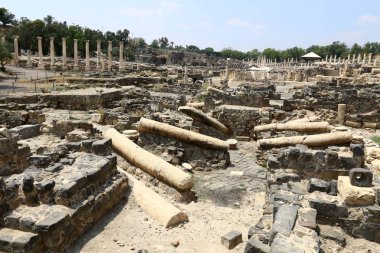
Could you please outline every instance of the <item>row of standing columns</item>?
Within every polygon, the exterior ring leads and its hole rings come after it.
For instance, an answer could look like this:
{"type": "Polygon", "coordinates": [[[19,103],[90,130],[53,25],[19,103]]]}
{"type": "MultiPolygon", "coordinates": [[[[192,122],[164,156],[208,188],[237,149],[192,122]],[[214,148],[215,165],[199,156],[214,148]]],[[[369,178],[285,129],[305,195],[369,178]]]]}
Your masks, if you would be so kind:
{"type": "MultiPolygon", "coordinates": [[[[97,41],[96,62],[96,69],[104,71],[105,69],[105,61],[103,57],[101,57],[101,41],[99,40],[97,41]]],[[[85,44],[85,71],[91,71],[90,60],[90,41],[86,39],[85,44]]],[[[43,70],[44,66],[43,60],[42,41],[42,37],[37,37],[38,43],[38,68],[43,70]]],[[[119,70],[125,70],[124,55],[124,43],[121,41],[119,45],[119,70]]],[[[62,38],[62,69],[67,69],[67,57],[66,42],[66,38],[62,38]]],[[[79,70],[78,44],[78,40],[74,38],[74,70],[79,70]]],[[[50,37],[50,66],[54,68],[55,62],[54,37],[50,37]]],[[[14,36],[14,61],[15,65],[19,65],[19,55],[18,40],[19,36],[14,36]]],[[[111,71],[113,62],[112,55],[112,41],[108,41],[108,71],[111,71]]],[[[27,64],[30,68],[31,64],[31,51],[27,49],[27,64]]],[[[5,45],[5,36],[2,36],[0,42],[5,45]]]]}

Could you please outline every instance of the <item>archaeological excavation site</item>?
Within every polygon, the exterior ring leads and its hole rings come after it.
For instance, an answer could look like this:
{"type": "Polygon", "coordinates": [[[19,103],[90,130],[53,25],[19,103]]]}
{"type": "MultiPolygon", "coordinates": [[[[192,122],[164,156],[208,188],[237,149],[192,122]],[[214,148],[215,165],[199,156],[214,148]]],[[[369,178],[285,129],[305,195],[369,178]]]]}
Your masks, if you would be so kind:
{"type": "Polygon", "coordinates": [[[278,60],[262,55],[248,59],[238,59],[210,53],[148,47],[137,51],[133,57],[127,50],[129,41],[108,41],[39,36],[28,38],[34,47],[23,48],[22,35],[9,35],[4,27],[0,44],[10,47],[10,56],[1,62],[6,71],[0,72],[0,252],[186,252],[302,253],[355,252],[377,253],[380,248],[380,52],[322,56],[308,51],[300,57],[278,60]]]}

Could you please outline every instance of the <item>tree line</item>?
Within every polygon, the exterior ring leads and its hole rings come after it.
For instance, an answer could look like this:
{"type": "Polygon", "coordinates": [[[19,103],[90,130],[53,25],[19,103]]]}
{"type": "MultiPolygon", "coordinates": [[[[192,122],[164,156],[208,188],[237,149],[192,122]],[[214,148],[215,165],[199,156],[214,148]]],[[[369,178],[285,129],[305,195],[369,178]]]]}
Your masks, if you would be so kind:
{"type": "MultiPolygon", "coordinates": [[[[125,28],[115,32],[109,31],[104,32],[73,24],[69,26],[66,21],[62,22],[58,21],[53,17],[49,15],[42,19],[31,20],[23,16],[19,20],[8,10],[4,8],[0,8],[0,20],[2,27],[0,33],[7,36],[9,42],[11,42],[11,38],[14,34],[19,36],[19,48],[28,49],[34,51],[38,51],[37,37],[42,37],[43,55],[49,54],[50,41],[49,37],[54,37],[54,46],[57,55],[61,55],[62,45],[62,38],[65,37],[67,46],[67,54],[73,57],[73,40],[78,39],[78,49],[83,55],[85,51],[85,41],[90,40],[90,51],[96,51],[96,41],[101,40],[102,50],[105,53],[108,47],[108,41],[112,41],[114,47],[113,54],[118,56],[118,50],[119,42],[123,40],[125,47],[125,54],[130,60],[134,60],[135,55],[138,51],[146,48],[183,51],[198,53],[204,53],[211,56],[236,59],[241,60],[256,60],[260,57],[264,57],[272,60],[283,61],[289,59],[300,60],[301,56],[309,52],[314,52],[323,58],[329,55],[335,55],[338,57],[345,57],[349,54],[368,53],[380,53],[380,42],[368,42],[363,45],[355,44],[350,47],[343,42],[337,41],[325,46],[313,45],[305,49],[299,47],[295,47],[283,50],[271,48],[267,48],[262,51],[255,49],[245,52],[230,48],[226,48],[218,52],[211,47],[201,49],[194,45],[176,45],[166,37],[162,37],[155,39],[149,44],[142,38],[131,38],[129,30],[125,28]]],[[[12,47],[13,43],[7,43],[12,47]]]]}

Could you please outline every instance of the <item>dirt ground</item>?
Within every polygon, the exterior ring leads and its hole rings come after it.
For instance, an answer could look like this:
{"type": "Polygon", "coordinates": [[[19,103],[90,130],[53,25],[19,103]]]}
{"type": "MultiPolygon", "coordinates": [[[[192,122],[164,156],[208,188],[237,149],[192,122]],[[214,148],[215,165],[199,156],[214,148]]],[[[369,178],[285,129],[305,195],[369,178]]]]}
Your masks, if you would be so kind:
{"type": "Polygon", "coordinates": [[[70,252],[155,252],[242,252],[245,246],[247,239],[247,234],[249,227],[257,222],[262,213],[262,206],[264,202],[265,193],[251,193],[254,200],[251,205],[238,208],[222,207],[218,207],[211,203],[203,202],[191,203],[187,205],[183,204],[174,204],[179,208],[189,215],[189,223],[170,229],[166,229],[155,221],[138,206],[134,199],[133,194],[129,195],[125,203],[119,204],[112,213],[108,214],[105,218],[84,236],[75,243],[70,252]],[[239,245],[231,251],[221,245],[221,237],[232,230],[242,231],[244,243],[239,245]],[[174,241],[179,241],[179,246],[175,247],[170,244],[174,241]]]}

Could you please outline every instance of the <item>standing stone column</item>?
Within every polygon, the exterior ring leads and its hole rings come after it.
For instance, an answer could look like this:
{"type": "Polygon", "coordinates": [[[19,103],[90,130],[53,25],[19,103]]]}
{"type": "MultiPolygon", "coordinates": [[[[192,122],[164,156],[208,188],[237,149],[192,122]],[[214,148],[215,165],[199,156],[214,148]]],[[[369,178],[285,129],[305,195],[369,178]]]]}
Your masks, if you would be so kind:
{"type": "Polygon", "coordinates": [[[102,56],[101,61],[101,71],[104,72],[105,70],[105,60],[102,56]]]}
{"type": "Polygon", "coordinates": [[[225,72],[226,70],[226,78],[225,78],[228,82],[229,76],[229,66],[230,58],[227,58],[226,67],[225,72]]]}
{"type": "Polygon", "coordinates": [[[369,53],[368,56],[368,65],[371,65],[372,61],[372,53],[369,53]]]}
{"type": "Polygon", "coordinates": [[[54,49],[54,37],[50,37],[50,56],[51,62],[50,64],[52,69],[54,66],[54,59],[55,55],[53,54],[55,54],[54,49]]]}
{"type": "Polygon", "coordinates": [[[358,65],[361,61],[361,54],[359,52],[357,59],[357,60],[358,65]]]}
{"type": "Polygon", "coordinates": [[[62,59],[63,57],[62,62],[62,69],[65,69],[63,70],[67,69],[67,58],[66,43],[66,38],[62,38],[62,59]]]}
{"type": "Polygon", "coordinates": [[[337,55],[334,55],[334,63],[336,63],[337,57],[337,55]]]}
{"type": "Polygon", "coordinates": [[[108,41],[108,71],[111,71],[112,69],[112,41],[108,41]]]}
{"type": "Polygon", "coordinates": [[[338,123],[342,125],[344,125],[345,121],[346,109],[346,104],[338,104],[338,123]]]}
{"type": "Polygon", "coordinates": [[[348,54],[348,59],[347,57],[348,64],[350,61],[350,56],[352,55],[348,54]]]}
{"type": "Polygon", "coordinates": [[[96,69],[99,70],[100,68],[100,60],[101,54],[100,56],[101,52],[101,41],[99,40],[97,40],[97,62],[96,69]]]}
{"type": "Polygon", "coordinates": [[[44,69],[43,60],[42,42],[42,37],[37,37],[38,41],[38,48],[39,60],[38,69],[44,69]]]}
{"type": "Polygon", "coordinates": [[[1,36],[1,44],[4,45],[5,45],[6,39],[5,41],[5,36],[1,36]]]}
{"type": "Polygon", "coordinates": [[[86,60],[86,64],[85,69],[86,71],[90,71],[90,59],[89,44],[89,40],[86,40],[85,48],[86,60]]]}
{"type": "Polygon", "coordinates": [[[364,65],[366,62],[366,56],[368,55],[364,54],[363,55],[362,65],[364,65]]]}
{"type": "Polygon", "coordinates": [[[352,59],[352,63],[355,63],[356,58],[356,54],[353,54],[352,59]]]}
{"type": "Polygon", "coordinates": [[[333,56],[331,55],[330,54],[329,63],[331,64],[333,60],[333,56]]]}
{"type": "Polygon", "coordinates": [[[74,70],[78,70],[79,68],[78,53],[78,40],[76,39],[74,39],[74,70]]]}
{"type": "Polygon", "coordinates": [[[325,58],[325,63],[329,62],[328,61],[328,55],[326,55],[325,58]]]}
{"type": "Polygon", "coordinates": [[[183,83],[186,84],[188,80],[188,73],[187,66],[185,66],[184,73],[184,79],[183,83]]]}
{"type": "Polygon", "coordinates": [[[31,50],[28,49],[27,52],[27,67],[32,67],[31,58],[31,50]]]}
{"type": "Polygon", "coordinates": [[[14,62],[17,67],[19,64],[19,56],[18,41],[19,36],[15,36],[13,37],[14,39],[14,62]]]}
{"type": "Polygon", "coordinates": [[[124,67],[123,54],[124,50],[123,41],[120,41],[119,48],[119,71],[124,71],[124,67]]]}

